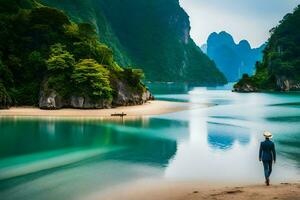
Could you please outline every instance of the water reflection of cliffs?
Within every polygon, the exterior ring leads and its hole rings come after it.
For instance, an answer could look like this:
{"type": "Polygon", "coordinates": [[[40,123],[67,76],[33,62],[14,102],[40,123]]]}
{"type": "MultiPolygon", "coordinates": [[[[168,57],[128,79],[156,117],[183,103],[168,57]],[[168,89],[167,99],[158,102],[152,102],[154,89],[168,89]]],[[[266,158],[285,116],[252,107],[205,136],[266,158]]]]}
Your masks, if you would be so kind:
{"type": "Polygon", "coordinates": [[[138,177],[153,177],[161,174],[164,168],[175,154],[177,150],[176,133],[172,128],[176,128],[185,125],[177,121],[149,119],[151,120],[141,120],[123,123],[102,123],[98,121],[80,121],[76,122],[72,121],[14,120],[0,120],[1,133],[0,148],[0,195],[5,199],[27,199],[29,196],[31,200],[48,199],[73,199],[79,196],[107,188],[120,182],[134,180],[138,177]],[[65,190],[60,190],[55,186],[64,184],[65,190]],[[49,190],[54,184],[56,189],[49,190]],[[176,135],[170,136],[171,131],[176,135]],[[18,192],[12,192],[17,188],[18,192]],[[73,188],[81,188],[78,190],[73,188]]]}
{"type": "Polygon", "coordinates": [[[116,131],[115,136],[115,140],[121,145],[125,145],[126,149],[122,150],[121,154],[118,152],[113,152],[105,156],[110,159],[122,160],[130,162],[136,162],[153,165],[166,166],[171,158],[176,154],[177,148],[177,144],[176,140],[179,136],[180,129],[188,124],[177,121],[158,119],[150,119],[148,120],[129,121],[124,127],[123,125],[119,126],[118,125],[113,127],[114,130],[123,130],[120,132],[116,131]],[[179,131],[173,131],[178,127],[179,131]],[[173,132],[169,133],[171,129],[173,132]]]}
{"type": "Polygon", "coordinates": [[[216,149],[226,150],[232,148],[233,144],[237,142],[242,145],[247,145],[250,141],[250,130],[242,127],[235,126],[223,124],[208,122],[207,125],[208,134],[207,138],[208,142],[211,147],[211,148],[216,149]]]}
{"type": "Polygon", "coordinates": [[[60,150],[77,150],[95,148],[99,148],[122,147],[122,150],[107,153],[106,158],[111,159],[116,158],[120,160],[135,161],[157,164],[162,166],[168,163],[168,161],[176,152],[177,143],[175,138],[171,139],[167,136],[164,138],[165,131],[172,127],[181,127],[183,123],[167,120],[158,120],[153,119],[149,120],[142,120],[131,122],[125,124],[111,123],[88,122],[84,121],[80,122],[62,121],[34,121],[30,120],[26,121],[0,121],[2,133],[0,143],[0,159],[19,156],[24,156],[44,152],[50,152],[60,150]],[[153,135],[152,132],[156,132],[157,136],[153,135]],[[157,130],[162,130],[161,132],[157,130]]]}

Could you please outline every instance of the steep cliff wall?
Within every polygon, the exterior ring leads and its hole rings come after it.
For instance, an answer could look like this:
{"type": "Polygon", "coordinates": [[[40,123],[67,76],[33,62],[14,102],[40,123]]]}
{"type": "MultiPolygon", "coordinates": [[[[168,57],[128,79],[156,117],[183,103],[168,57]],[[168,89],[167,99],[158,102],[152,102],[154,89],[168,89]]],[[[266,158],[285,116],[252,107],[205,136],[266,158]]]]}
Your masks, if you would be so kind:
{"type": "Polygon", "coordinates": [[[97,27],[101,40],[111,47],[114,50],[116,59],[121,64],[137,66],[143,69],[148,80],[157,81],[174,81],[195,82],[203,84],[224,84],[226,81],[222,73],[220,73],[213,62],[198,48],[190,37],[190,28],[189,17],[180,6],[178,0],[83,0],[42,0],[42,2],[63,10],[74,20],[78,22],[88,21],[92,23],[97,27]]]}

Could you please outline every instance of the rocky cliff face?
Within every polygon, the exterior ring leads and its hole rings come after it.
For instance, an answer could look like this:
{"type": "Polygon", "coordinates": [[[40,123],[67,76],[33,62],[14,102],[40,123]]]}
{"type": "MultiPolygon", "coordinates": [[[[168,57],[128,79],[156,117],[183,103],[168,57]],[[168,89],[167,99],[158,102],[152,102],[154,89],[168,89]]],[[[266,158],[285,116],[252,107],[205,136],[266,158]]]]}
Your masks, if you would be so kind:
{"type": "Polygon", "coordinates": [[[283,91],[300,91],[300,81],[298,80],[289,79],[288,77],[284,76],[277,76],[276,79],[276,83],[278,90],[283,91]]]}
{"type": "Polygon", "coordinates": [[[39,107],[42,109],[49,109],[47,110],[56,109],[66,108],[87,109],[103,109],[115,107],[120,106],[125,106],[140,105],[150,100],[153,100],[154,98],[151,93],[147,90],[141,93],[132,91],[128,85],[122,82],[117,82],[117,93],[112,100],[91,99],[91,98],[87,96],[69,95],[66,97],[61,96],[58,92],[52,89],[48,91],[48,90],[44,88],[48,87],[45,85],[43,90],[41,90],[39,102],[39,107]]]}
{"type": "Polygon", "coordinates": [[[98,109],[111,108],[112,106],[110,101],[97,100],[93,100],[88,97],[80,96],[75,96],[73,95],[69,97],[65,98],[59,95],[56,91],[52,90],[48,92],[47,93],[43,91],[42,90],[39,102],[39,107],[42,109],[50,109],[48,110],[55,109],[67,108],[86,109],[98,109]]]}
{"type": "Polygon", "coordinates": [[[117,88],[117,95],[113,98],[112,105],[113,106],[122,106],[139,105],[144,103],[149,100],[153,100],[154,98],[151,93],[147,90],[141,93],[135,92],[130,89],[125,83],[121,82],[117,82],[115,87],[117,88]]]}
{"type": "Polygon", "coordinates": [[[234,82],[241,78],[244,73],[251,75],[253,75],[255,71],[255,64],[257,61],[261,61],[265,44],[258,48],[252,48],[247,40],[243,40],[236,44],[232,36],[228,33],[223,31],[219,33],[212,33],[209,37],[207,41],[207,54],[210,58],[216,62],[217,66],[225,75],[228,81],[234,82]]]}
{"type": "Polygon", "coordinates": [[[226,83],[226,80],[216,67],[214,63],[204,54],[201,51],[190,37],[190,24],[188,16],[179,4],[179,0],[108,0],[42,0],[43,3],[64,10],[74,21],[81,22],[85,21],[93,23],[97,28],[101,39],[114,50],[117,61],[124,66],[129,65],[137,66],[143,69],[146,75],[146,79],[154,81],[194,82],[204,84],[212,84],[216,85],[226,83]]]}

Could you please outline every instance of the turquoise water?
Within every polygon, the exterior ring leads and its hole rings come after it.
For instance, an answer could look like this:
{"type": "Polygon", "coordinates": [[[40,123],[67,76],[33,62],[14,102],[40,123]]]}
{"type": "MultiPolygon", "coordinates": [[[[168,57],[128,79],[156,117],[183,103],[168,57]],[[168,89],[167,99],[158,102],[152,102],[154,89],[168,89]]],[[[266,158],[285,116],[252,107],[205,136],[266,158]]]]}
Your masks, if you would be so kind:
{"type": "Polygon", "coordinates": [[[262,167],[258,160],[258,143],[263,139],[262,132],[268,130],[274,133],[274,140],[278,154],[278,159],[272,175],[272,180],[280,182],[300,180],[300,93],[277,93],[237,94],[221,88],[192,88],[185,86],[170,85],[154,85],[150,87],[158,99],[190,102],[194,104],[209,103],[215,105],[210,107],[197,109],[121,122],[115,122],[96,120],[60,120],[53,118],[46,119],[0,118],[0,199],[38,200],[43,199],[82,199],[89,195],[139,180],[157,179],[210,182],[225,182],[260,183],[263,179],[262,167]]]}

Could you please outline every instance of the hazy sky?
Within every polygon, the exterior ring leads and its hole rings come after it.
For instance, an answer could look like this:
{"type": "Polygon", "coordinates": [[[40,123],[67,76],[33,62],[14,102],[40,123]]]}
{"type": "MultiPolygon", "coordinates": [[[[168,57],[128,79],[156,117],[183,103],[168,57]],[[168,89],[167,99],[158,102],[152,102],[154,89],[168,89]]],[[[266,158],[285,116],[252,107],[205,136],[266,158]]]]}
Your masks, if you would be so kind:
{"type": "Polygon", "coordinates": [[[238,42],[242,39],[247,39],[253,47],[257,47],[266,41],[269,37],[269,31],[272,27],[276,26],[285,14],[292,11],[300,2],[300,0],[180,0],[182,6],[186,11],[190,17],[192,30],[191,31],[191,35],[195,42],[200,45],[205,43],[210,33],[215,32],[226,31],[233,35],[236,42],[238,42]]]}

